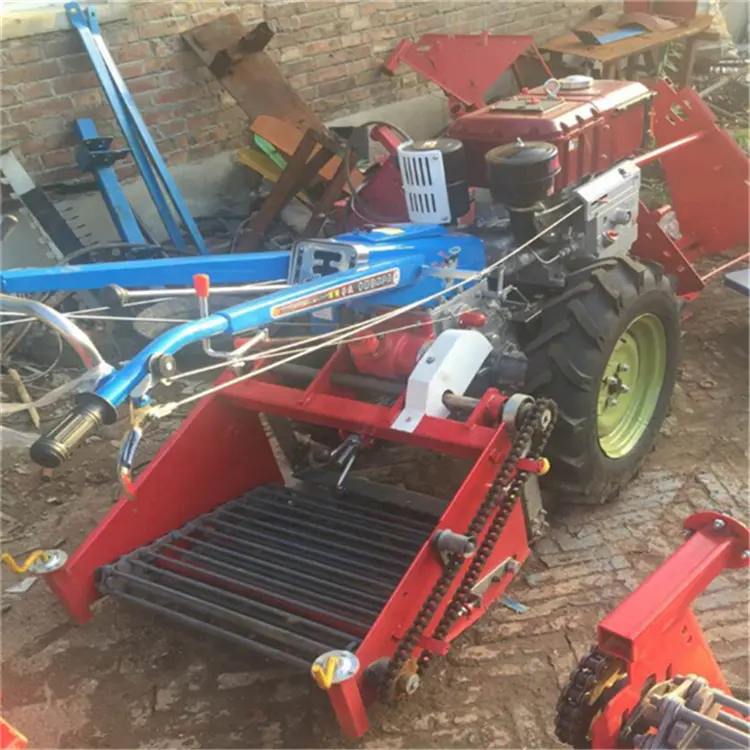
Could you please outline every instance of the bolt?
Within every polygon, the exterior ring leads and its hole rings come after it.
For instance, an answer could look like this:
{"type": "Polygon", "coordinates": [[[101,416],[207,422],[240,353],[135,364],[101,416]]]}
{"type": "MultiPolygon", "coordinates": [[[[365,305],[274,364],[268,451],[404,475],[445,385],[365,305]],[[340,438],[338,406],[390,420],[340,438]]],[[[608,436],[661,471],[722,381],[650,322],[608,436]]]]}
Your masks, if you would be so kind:
{"type": "Polygon", "coordinates": [[[614,397],[612,397],[607,401],[607,405],[613,407],[618,405],[618,399],[614,397]]]}
{"type": "Polygon", "coordinates": [[[718,531],[724,529],[725,525],[726,525],[724,521],[721,519],[716,519],[713,523],[713,529],[718,531]]]}
{"type": "Polygon", "coordinates": [[[741,555],[741,559],[746,560],[750,559],[750,550],[744,550],[741,555]]]}
{"type": "Polygon", "coordinates": [[[623,383],[621,383],[619,389],[620,393],[628,393],[630,392],[630,388],[626,385],[623,383]]]}
{"type": "Polygon", "coordinates": [[[628,364],[623,363],[618,365],[618,370],[622,372],[628,372],[630,368],[628,364]]]}
{"type": "Polygon", "coordinates": [[[404,675],[399,679],[398,684],[399,691],[406,695],[413,695],[418,689],[420,685],[420,677],[416,674],[412,674],[410,675],[404,675]]]}
{"type": "Polygon", "coordinates": [[[518,573],[521,567],[517,560],[512,559],[507,561],[505,568],[506,572],[514,575],[518,573]]]}
{"type": "Polygon", "coordinates": [[[435,357],[433,356],[428,356],[426,359],[426,363],[429,364],[431,364],[435,362],[435,357]]]}

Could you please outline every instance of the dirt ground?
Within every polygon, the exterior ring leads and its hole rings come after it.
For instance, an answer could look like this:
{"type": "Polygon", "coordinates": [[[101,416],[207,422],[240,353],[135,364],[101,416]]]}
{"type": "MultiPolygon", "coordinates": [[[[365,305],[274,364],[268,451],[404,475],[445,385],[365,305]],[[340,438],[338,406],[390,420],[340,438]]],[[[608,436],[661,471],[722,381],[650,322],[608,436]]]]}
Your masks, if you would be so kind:
{"type": "MultiPolygon", "coordinates": [[[[560,508],[551,513],[551,529],[509,593],[529,608],[520,616],[498,605],[434,667],[419,693],[398,709],[375,708],[364,747],[557,747],[553,732],[555,703],[569,670],[593,642],[597,622],[681,542],[681,522],[696,509],[713,508],[729,512],[747,523],[748,425],[748,315],[746,299],[727,291],[718,279],[692,307],[685,328],[681,374],[672,409],[657,446],[639,477],[616,503],[601,508],[560,508]]],[[[2,597],[2,693],[4,714],[39,748],[161,748],[326,747],[343,746],[324,696],[307,676],[290,676],[284,668],[205,637],[177,629],[117,601],[99,601],[93,621],[82,627],[72,623],[43,583],[38,581],[27,593],[2,597]]],[[[112,432],[82,449],[72,463],[46,483],[21,452],[5,452],[2,471],[3,547],[16,554],[39,545],[74,550],[110,506],[116,494],[113,477],[116,434],[112,432]]],[[[747,575],[737,572],[718,578],[695,606],[730,683],[748,683],[747,575]]],[[[3,591],[21,579],[3,570],[3,591]]],[[[164,435],[174,426],[162,425],[164,435]]]]}

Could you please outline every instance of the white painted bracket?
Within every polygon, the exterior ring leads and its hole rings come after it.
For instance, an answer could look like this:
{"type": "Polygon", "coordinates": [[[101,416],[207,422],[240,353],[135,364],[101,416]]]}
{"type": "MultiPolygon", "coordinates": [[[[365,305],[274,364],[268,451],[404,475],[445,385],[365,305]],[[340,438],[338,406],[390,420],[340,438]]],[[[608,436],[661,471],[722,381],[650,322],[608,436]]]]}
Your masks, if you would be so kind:
{"type": "Polygon", "coordinates": [[[463,395],[492,350],[492,345],[484,335],[475,330],[450,329],[440,334],[421,358],[408,379],[406,392],[405,407],[392,424],[393,429],[412,433],[425,415],[436,417],[446,417],[450,411],[443,405],[443,396],[447,390],[456,395],[463,395]]]}

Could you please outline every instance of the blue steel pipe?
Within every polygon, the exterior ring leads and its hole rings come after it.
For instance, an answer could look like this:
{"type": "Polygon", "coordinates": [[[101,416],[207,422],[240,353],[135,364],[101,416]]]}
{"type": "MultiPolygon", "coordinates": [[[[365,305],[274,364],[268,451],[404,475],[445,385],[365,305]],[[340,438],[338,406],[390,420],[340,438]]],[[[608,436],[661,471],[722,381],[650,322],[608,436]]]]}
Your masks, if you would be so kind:
{"type": "Polygon", "coordinates": [[[183,348],[206,338],[224,334],[235,335],[271,324],[275,320],[313,311],[322,307],[333,308],[357,298],[373,295],[383,291],[383,287],[373,287],[360,292],[356,291],[357,282],[366,282],[373,277],[377,278],[393,272],[394,282],[387,288],[391,290],[414,284],[419,277],[424,261],[422,254],[400,258],[396,261],[376,263],[360,270],[342,272],[242,303],[200,319],[179,325],[156,338],[120,369],[107,378],[96,391],[96,395],[115,408],[122,404],[148,373],[149,363],[152,357],[173,354],[183,348]],[[290,303],[304,303],[304,308],[292,311],[290,303]],[[346,293],[346,287],[352,287],[353,293],[346,293]],[[284,306],[290,306],[287,312],[284,306]]]}

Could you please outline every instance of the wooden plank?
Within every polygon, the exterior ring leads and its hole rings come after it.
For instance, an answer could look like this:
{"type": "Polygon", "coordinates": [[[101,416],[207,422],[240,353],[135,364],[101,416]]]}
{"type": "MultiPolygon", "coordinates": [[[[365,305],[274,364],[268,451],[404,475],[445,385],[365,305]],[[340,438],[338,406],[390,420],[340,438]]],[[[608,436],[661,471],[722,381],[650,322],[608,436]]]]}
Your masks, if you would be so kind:
{"type": "Polygon", "coordinates": [[[236,14],[228,14],[182,34],[183,38],[213,73],[251,120],[262,114],[271,115],[287,122],[303,131],[310,129],[323,134],[328,131],[320,119],[288,83],[273,60],[261,49],[270,38],[267,27],[261,30],[262,23],[247,33],[236,14]]]}
{"type": "MultiPolygon", "coordinates": [[[[268,141],[288,158],[296,152],[303,138],[303,133],[298,129],[283,121],[271,116],[262,115],[254,119],[250,127],[253,132],[268,141]]],[[[319,171],[319,176],[328,181],[335,179],[341,160],[339,156],[333,156],[319,171]]],[[[350,179],[356,189],[364,182],[364,176],[356,169],[352,169],[350,179]]],[[[317,144],[313,150],[314,155],[321,147],[317,144]]],[[[348,192],[348,186],[344,185],[345,191],[348,192]]]]}
{"type": "MultiPolygon", "coordinates": [[[[712,22],[712,16],[700,15],[686,21],[675,29],[657,32],[652,32],[604,45],[583,45],[573,32],[552,39],[539,47],[542,52],[566,54],[602,63],[608,63],[642,53],[669,43],[697,36],[708,30],[712,22]]],[[[592,31],[598,35],[614,32],[617,28],[615,20],[599,18],[581,25],[581,28],[592,31]]]]}

